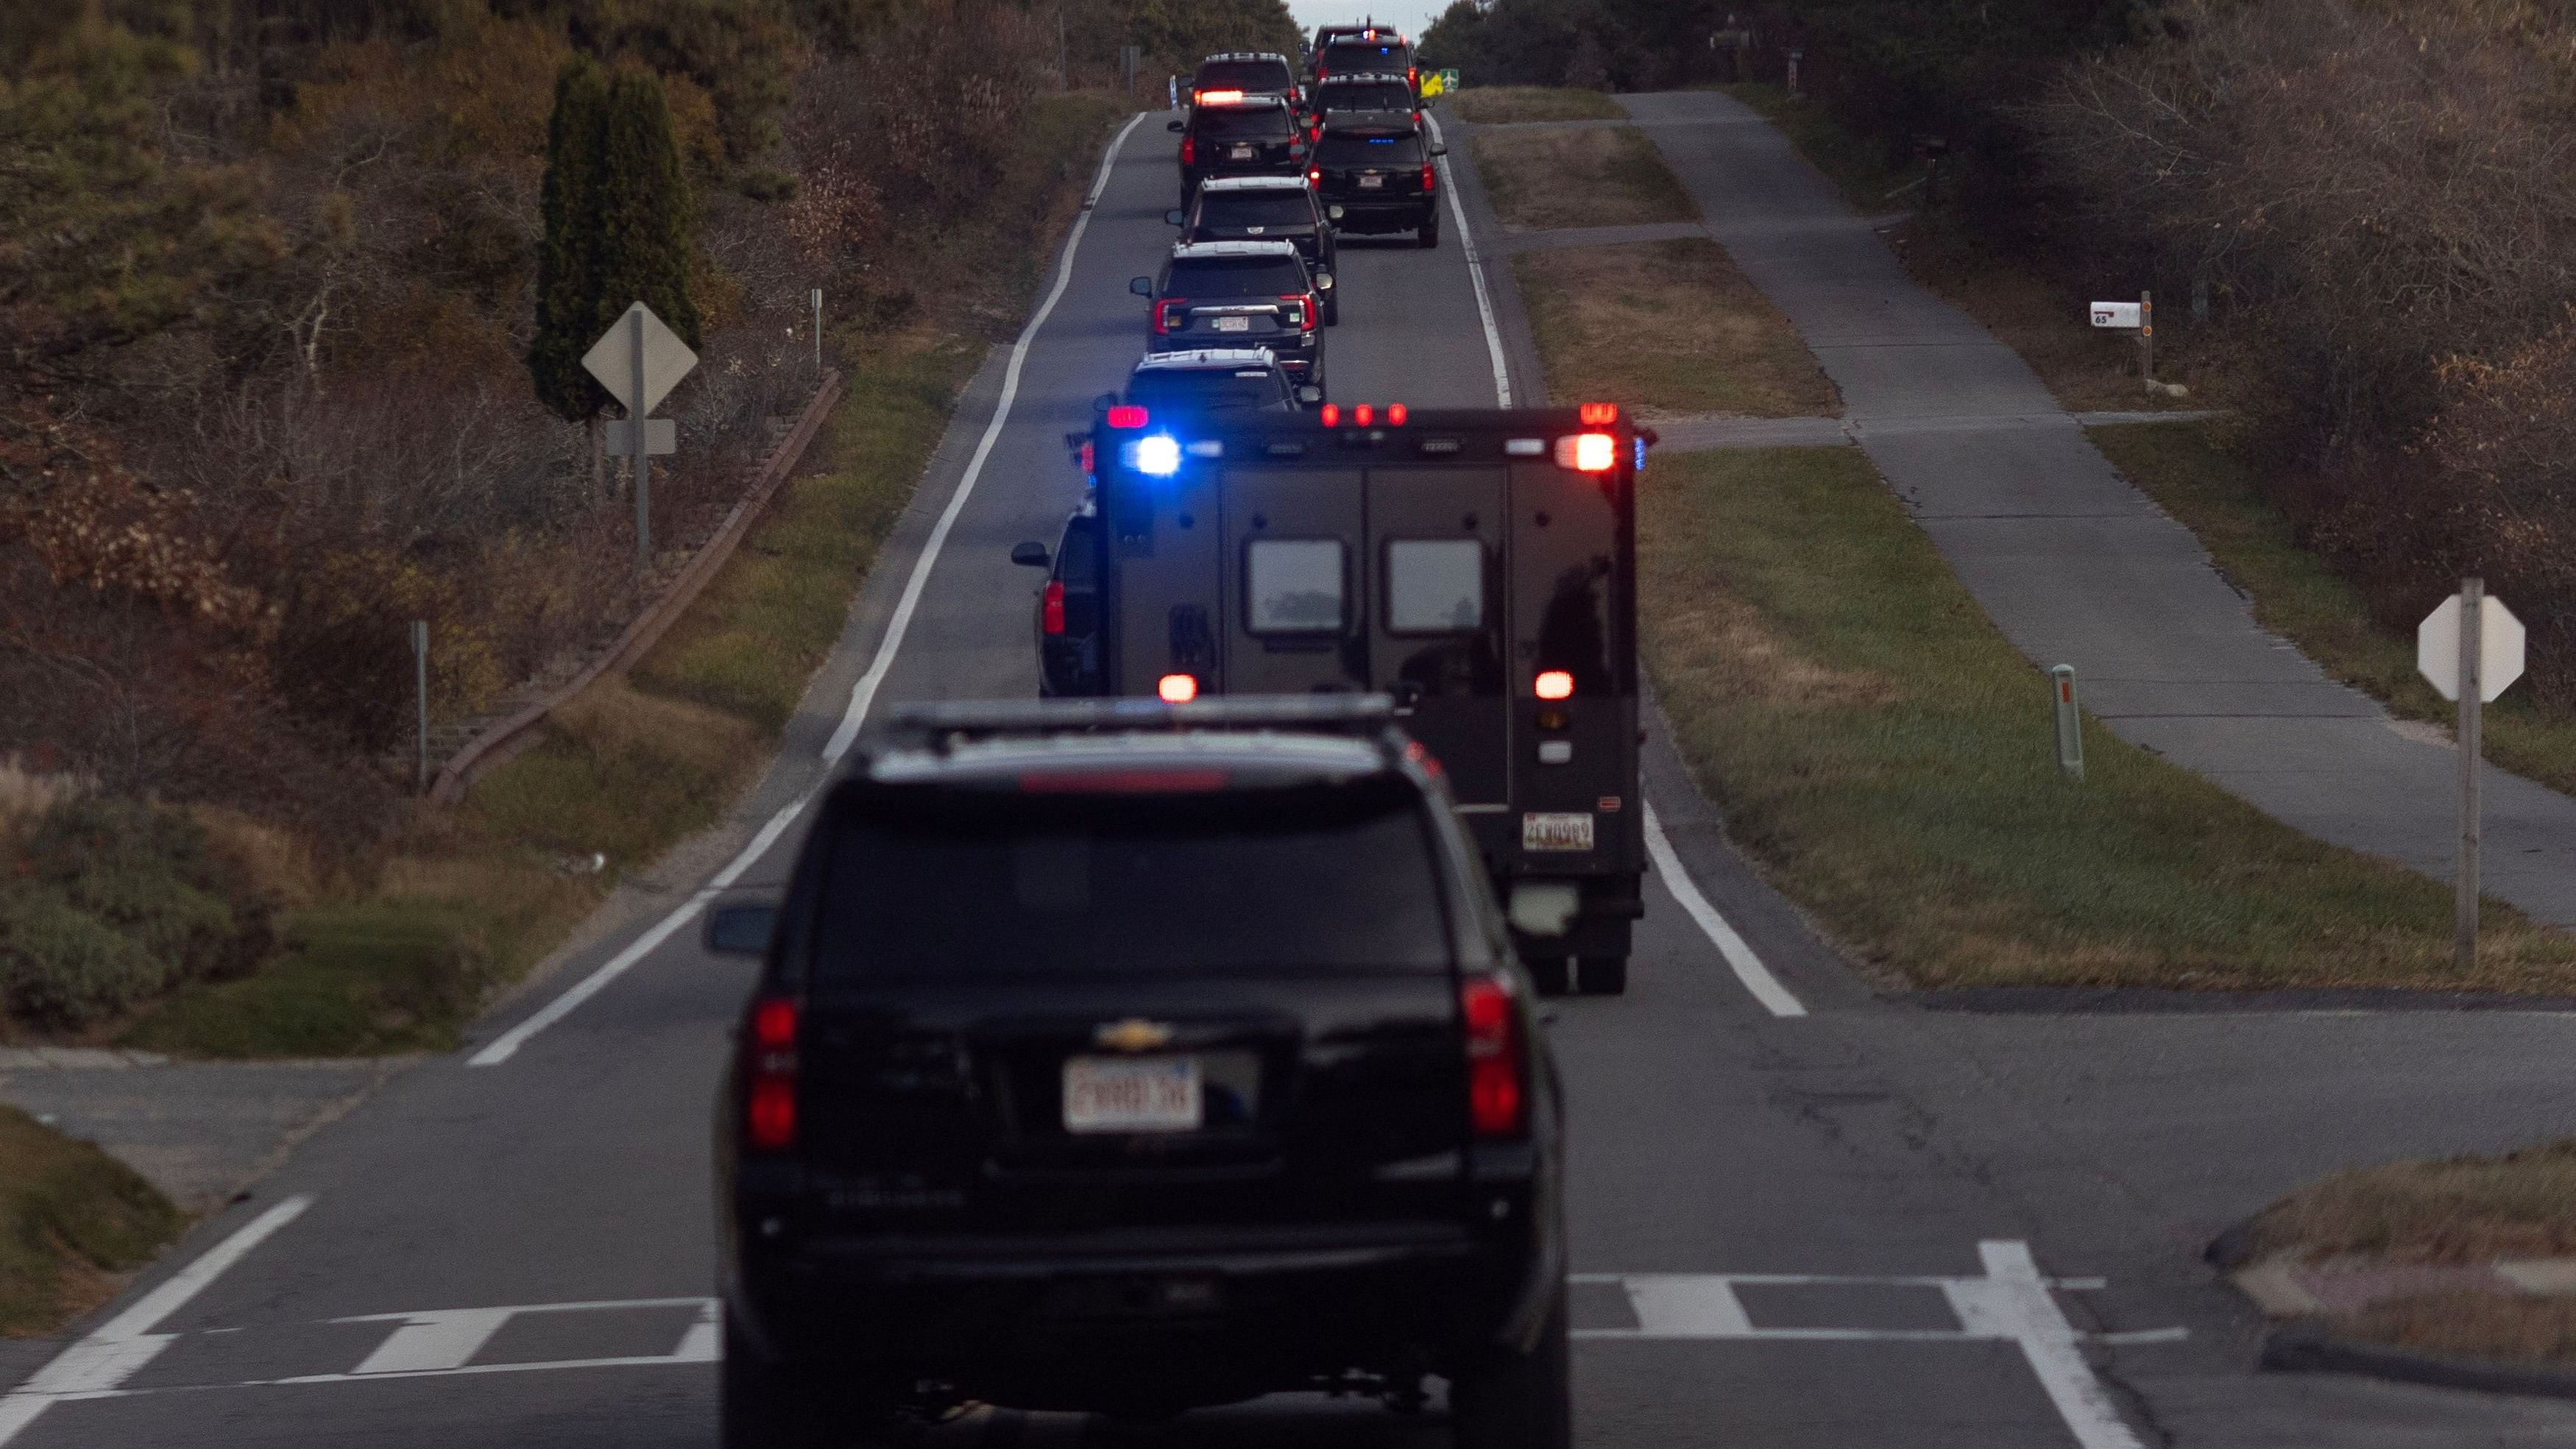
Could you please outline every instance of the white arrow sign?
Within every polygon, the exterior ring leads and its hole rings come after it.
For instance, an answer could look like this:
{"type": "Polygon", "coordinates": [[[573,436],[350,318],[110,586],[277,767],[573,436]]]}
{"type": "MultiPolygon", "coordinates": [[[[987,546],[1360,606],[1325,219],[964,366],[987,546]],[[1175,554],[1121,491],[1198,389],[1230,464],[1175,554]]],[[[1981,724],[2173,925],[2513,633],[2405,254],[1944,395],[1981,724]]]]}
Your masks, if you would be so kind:
{"type": "MultiPolygon", "coordinates": [[[[2479,620],[2478,674],[2481,702],[2492,702],[2525,671],[2525,628],[2498,598],[2483,596],[2479,620]]],[[[2457,701],[2459,690],[2461,599],[2457,594],[2445,598],[2418,626],[2418,671],[2448,700],[2457,701]]]]}
{"type": "Polygon", "coordinates": [[[638,300],[585,354],[582,365],[633,417],[650,413],[679,381],[697,366],[698,356],[644,303],[638,300]],[[638,330],[641,343],[642,397],[636,396],[638,330]]]}

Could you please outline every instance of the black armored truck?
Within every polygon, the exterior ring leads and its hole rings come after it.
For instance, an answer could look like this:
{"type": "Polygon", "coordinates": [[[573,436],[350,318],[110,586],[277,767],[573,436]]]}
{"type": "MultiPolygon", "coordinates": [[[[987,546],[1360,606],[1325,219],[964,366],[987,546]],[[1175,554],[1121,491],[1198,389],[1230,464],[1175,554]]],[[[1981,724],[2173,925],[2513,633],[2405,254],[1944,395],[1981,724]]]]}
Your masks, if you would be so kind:
{"type": "MultiPolygon", "coordinates": [[[[1506,905],[1517,949],[1541,990],[1622,993],[1644,861],[1635,616],[1634,481],[1652,436],[1607,404],[1528,410],[1419,410],[1387,405],[1325,406],[1296,414],[1216,414],[1128,405],[1108,410],[1092,436],[1098,526],[1081,536],[1098,599],[1088,692],[1182,701],[1219,695],[1387,693],[1396,700],[1406,730],[1438,765],[1506,905]]],[[[1046,560],[1042,546],[1023,545],[1015,557],[1046,560]]]]}

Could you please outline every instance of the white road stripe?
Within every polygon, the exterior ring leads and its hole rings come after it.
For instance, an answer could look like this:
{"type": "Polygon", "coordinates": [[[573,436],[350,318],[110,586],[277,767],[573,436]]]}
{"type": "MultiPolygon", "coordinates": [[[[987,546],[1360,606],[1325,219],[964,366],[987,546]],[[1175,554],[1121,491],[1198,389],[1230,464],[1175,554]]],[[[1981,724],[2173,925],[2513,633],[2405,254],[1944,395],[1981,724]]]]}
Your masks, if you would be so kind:
{"type": "MultiPolygon", "coordinates": [[[[1484,275],[1482,261],[1461,202],[1448,156],[1438,158],[1441,178],[1452,209],[1457,237],[1465,257],[1488,348],[1499,408],[1512,407],[1512,394],[1506,357],[1484,275]]],[[[1445,144],[1436,116],[1426,112],[1435,143],[1445,144]]]]}
{"type": "Polygon", "coordinates": [[[1673,849],[1651,804],[1644,806],[1643,826],[1649,854],[1667,889],[1718,950],[1748,992],[1776,1017],[1803,1017],[1808,1013],[1802,1003],[1777,980],[1744,940],[1702,895],[1673,849]]]}
{"type": "Polygon", "coordinates": [[[2076,1332],[2050,1296],[2026,1241],[1981,1242],[1979,1251],[1987,1276],[1946,1285],[1943,1290],[1967,1331],[2016,1340],[2043,1389],[2082,1449],[2144,1449],[2083,1355],[2076,1332]]]}
{"type": "Polygon", "coordinates": [[[38,1370],[32,1377],[0,1399],[0,1446],[6,1446],[59,1398],[114,1392],[125,1380],[145,1366],[176,1336],[152,1332],[247,1254],[302,1213],[313,1199],[296,1195],[269,1208],[38,1370]]]}
{"type": "Polygon", "coordinates": [[[528,1040],[558,1022],[651,953],[700,914],[713,894],[726,889],[767,852],[829,783],[829,767],[836,765],[853,743],[900,648],[946,540],[1008,418],[1029,347],[1067,288],[1080,242],[1124,143],[1145,114],[1139,111],[1114,138],[1065,244],[1054,286],[1024,328],[1011,353],[996,410],[952,496],[922,548],[870,666],[854,686],[842,720],[821,754],[827,775],[801,797],[776,813],[745,849],[685,903],[596,970],[470,1058],[468,1066],[489,1067],[508,1061],[528,1040]]]}

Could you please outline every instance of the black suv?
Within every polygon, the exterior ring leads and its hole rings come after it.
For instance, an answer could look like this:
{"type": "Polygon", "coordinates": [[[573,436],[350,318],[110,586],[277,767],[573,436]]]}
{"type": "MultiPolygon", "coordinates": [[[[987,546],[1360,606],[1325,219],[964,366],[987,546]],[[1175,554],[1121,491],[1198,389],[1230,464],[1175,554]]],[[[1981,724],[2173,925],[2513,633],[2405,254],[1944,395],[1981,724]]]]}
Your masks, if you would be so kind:
{"type": "Polygon", "coordinates": [[[1191,108],[1187,119],[1168,123],[1171,130],[1183,135],[1178,154],[1181,203],[1186,206],[1200,183],[1214,177],[1240,175],[1303,175],[1308,148],[1307,133],[1297,113],[1282,99],[1262,95],[1221,104],[1207,103],[1191,108]]]}
{"type": "Polygon", "coordinates": [[[1303,110],[1306,94],[1290,58],[1274,52],[1234,52],[1205,57],[1194,74],[1189,95],[1190,105],[1221,104],[1251,96],[1274,96],[1285,100],[1292,109],[1303,110]]]}
{"type": "Polygon", "coordinates": [[[1185,351],[1210,347],[1265,347],[1293,380],[1325,387],[1320,289],[1292,242],[1281,240],[1249,240],[1176,244],[1160,278],[1135,277],[1129,285],[1132,293],[1150,299],[1148,353],[1185,351]]]}
{"type": "Polygon", "coordinates": [[[1412,47],[1399,32],[1381,27],[1331,37],[1317,48],[1313,73],[1319,82],[1340,75],[1363,74],[1392,74],[1404,77],[1418,100],[1418,80],[1412,47]]]}
{"type": "Polygon", "coordinates": [[[1266,239],[1286,240],[1294,244],[1308,267],[1321,295],[1324,325],[1339,323],[1334,276],[1336,260],[1335,235],[1309,182],[1301,177],[1228,177],[1205,182],[1192,205],[1166,213],[1168,222],[1182,228],[1181,242],[1266,239]]]}
{"type": "Polygon", "coordinates": [[[1088,498],[1071,513],[1052,555],[1043,543],[1025,542],[1014,547],[1011,557],[1015,564],[1046,568],[1049,576],[1038,592],[1035,622],[1041,697],[1075,697],[1099,694],[1099,593],[1097,537],[1101,522],[1096,502],[1088,498]]]}
{"type": "Polygon", "coordinates": [[[1399,74],[1358,74],[1332,77],[1316,85],[1309,117],[1309,138],[1319,137],[1324,127],[1336,118],[1337,113],[1344,117],[1356,112],[1406,112],[1420,124],[1420,105],[1406,76],[1399,74]]]}
{"type": "Polygon", "coordinates": [[[902,711],[823,800],[781,905],[719,905],[706,926],[709,947],[764,958],[718,1101],[716,1154],[723,1318],[721,1442],[733,1449],[886,1442],[964,1401],[1148,1417],[1285,1390],[1359,1392],[1418,1409],[1430,1374],[1446,1378],[1456,1441],[1467,1449],[1562,1449],[1569,1441],[1560,1086],[1482,865],[1434,769],[1393,725],[1387,698],[1294,696],[1169,705],[1134,699],[921,706],[902,711]]]}
{"type": "Polygon", "coordinates": [[[1420,247],[1437,247],[1440,233],[1440,203],[1434,159],[1446,154],[1446,147],[1427,140],[1409,112],[1345,113],[1326,127],[1315,146],[1310,177],[1332,223],[1342,232],[1415,231],[1420,247]]]}

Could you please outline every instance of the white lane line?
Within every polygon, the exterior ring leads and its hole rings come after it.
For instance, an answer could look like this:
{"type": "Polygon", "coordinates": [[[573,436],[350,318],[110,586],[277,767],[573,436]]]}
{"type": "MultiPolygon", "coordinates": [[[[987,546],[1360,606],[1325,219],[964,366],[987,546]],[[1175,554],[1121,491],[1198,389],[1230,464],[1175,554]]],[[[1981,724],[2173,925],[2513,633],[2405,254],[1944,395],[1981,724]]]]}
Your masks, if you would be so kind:
{"type": "Polygon", "coordinates": [[[1699,891],[1670,843],[1651,804],[1645,804],[1643,818],[1645,838],[1651,860],[1672,895],[1722,955],[1746,990],[1775,1017],[1803,1017],[1808,1013],[1802,1003],[1777,980],[1750,947],[1699,891]]]}
{"type": "Polygon", "coordinates": [[[0,1446],[5,1446],[61,1398],[113,1392],[177,1336],[152,1332],[252,1250],[301,1214],[313,1199],[296,1195],[269,1208],[49,1362],[0,1401],[0,1446]]]}
{"type": "MultiPolygon", "coordinates": [[[[1512,407],[1512,395],[1505,353],[1483,271],[1483,264],[1461,202],[1448,156],[1438,158],[1439,172],[1452,209],[1457,237],[1464,254],[1489,353],[1499,408],[1512,407]]],[[[1446,146],[1437,117],[1426,112],[1434,142],[1446,146]]]]}
{"type": "Polygon", "coordinates": [[[768,850],[829,782],[828,768],[837,764],[853,743],[900,648],[944,544],[1008,418],[1028,350],[1067,287],[1080,242],[1124,143],[1146,113],[1138,112],[1113,139],[1066,242],[1054,286],[1024,328],[1012,351],[996,410],[952,496],[922,548],[871,664],[854,686],[844,717],[820,755],[827,772],[807,793],[779,811],[743,851],[684,904],[587,977],[469,1058],[468,1066],[489,1067],[508,1061],[527,1041],[570,1014],[697,917],[714,894],[728,888],[768,850]]]}
{"type": "Polygon", "coordinates": [[[2077,1333],[2050,1296],[2026,1241],[1982,1241],[1979,1250],[1987,1276],[1946,1285],[1943,1290],[1966,1330],[1986,1336],[2015,1339],[2043,1389],[2082,1449],[2145,1449],[2141,1441],[2128,1426],[2080,1348],[2077,1333]]]}

